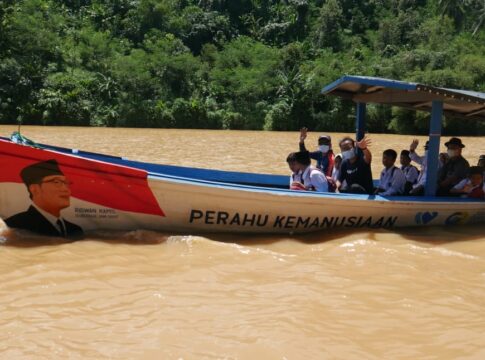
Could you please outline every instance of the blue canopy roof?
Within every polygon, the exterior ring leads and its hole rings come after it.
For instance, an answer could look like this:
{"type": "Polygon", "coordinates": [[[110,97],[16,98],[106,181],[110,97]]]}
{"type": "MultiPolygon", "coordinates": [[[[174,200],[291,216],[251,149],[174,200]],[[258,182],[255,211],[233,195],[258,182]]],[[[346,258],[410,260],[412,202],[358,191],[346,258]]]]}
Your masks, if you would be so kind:
{"type": "Polygon", "coordinates": [[[431,111],[432,105],[432,101],[438,100],[443,102],[444,115],[463,117],[469,119],[476,119],[485,120],[485,93],[436,87],[410,82],[406,82],[382,78],[361,76],[345,76],[326,86],[322,90],[323,94],[335,95],[361,103],[374,103],[385,104],[417,110],[427,111],[431,111]]]}

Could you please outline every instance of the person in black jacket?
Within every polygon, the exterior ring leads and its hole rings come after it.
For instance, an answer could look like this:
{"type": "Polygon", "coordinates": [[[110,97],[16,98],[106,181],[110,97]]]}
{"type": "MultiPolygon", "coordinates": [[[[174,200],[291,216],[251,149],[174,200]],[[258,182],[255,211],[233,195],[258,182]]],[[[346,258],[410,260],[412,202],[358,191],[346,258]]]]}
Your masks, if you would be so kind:
{"type": "Polygon", "coordinates": [[[368,147],[371,143],[370,139],[365,136],[361,141],[354,141],[352,138],[348,137],[343,138],[339,143],[343,160],[341,165],[339,177],[337,183],[337,187],[340,192],[358,194],[373,194],[374,190],[371,168],[372,155],[368,147]]]}
{"type": "Polygon", "coordinates": [[[20,175],[28,190],[32,203],[30,207],[25,211],[12,216],[6,219],[5,223],[10,227],[14,228],[25,229],[42,235],[51,236],[56,236],[75,239],[82,238],[84,234],[82,228],[64,219],[61,215],[61,210],[70,206],[70,200],[71,192],[70,187],[71,183],[65,176],[60,169],[56,160],[52,159],[46,161],[35,163],[26,167],[21,171],[20,175]]]}
{"type": "Polygon", "coordinates": [[[460,138],[452,137],[445,145],[447,148],[447,152],[449,159],[440,169],[438,173],[438,187],[437,196],[450,196],[450,190],[462,180],[466,178],[469,170],[469,163],[462,155],[462,150],[465,146],[462,142],[460,138]]]}

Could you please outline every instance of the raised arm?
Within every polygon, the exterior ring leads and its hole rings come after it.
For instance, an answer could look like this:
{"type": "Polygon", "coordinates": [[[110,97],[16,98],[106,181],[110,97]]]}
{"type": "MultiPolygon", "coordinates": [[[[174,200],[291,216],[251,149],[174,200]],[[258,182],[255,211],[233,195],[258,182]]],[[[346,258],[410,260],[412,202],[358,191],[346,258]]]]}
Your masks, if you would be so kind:
{"type": "Polygon", "coordinates": [[[357,147],[361,149],[363,153],[364,157],[364,161],[368,164],[370,164],[372,160],[372,155],[368,148],[371,144],[371,139],[366,136],[364,136],[364,137],[361,141],[357,142],[356,143],[357,147]]]}
{"type": "Polygon", "coordinates": [[[412,161],[416,162],[417,164],[422,165],[424,160],[424,157],[419,156],[415,151],[419,143],[419,140],[417,139],[413,139],[412,143],[410,145],[409,149],[410,153],[410,157],[412,161]]]}
{"type": "Polygon", "coordinates": [[[305,143],[304,142],[307,136],[307,131],[309,130],[305,127],[304,127],[300,129],[300,133],[299,150],[302,151],[306,151],[305,143]]]}

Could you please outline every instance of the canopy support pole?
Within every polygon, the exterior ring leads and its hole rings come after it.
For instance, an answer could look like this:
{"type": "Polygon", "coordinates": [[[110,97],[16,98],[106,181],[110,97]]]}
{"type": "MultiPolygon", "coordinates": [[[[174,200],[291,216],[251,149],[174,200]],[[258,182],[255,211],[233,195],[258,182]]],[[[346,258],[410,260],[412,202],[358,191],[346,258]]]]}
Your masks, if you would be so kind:
{"type": "Polygon", "coordinates": [[[366,107],[366,103],[357,102],[356,107],[356,140],[359,141],[364,137],[365,133],[365,123],[366,107]]]}
{"type": "Polygon", "coordinates": [[[443,111],[443,102],[435,100],[436,101],[432,101],[432,109],[430,123],[429,140],[427,162],[425,192],[425,196],[436,196],[438,173],[438,162],[441,131],[441,127],[443,111]]]}

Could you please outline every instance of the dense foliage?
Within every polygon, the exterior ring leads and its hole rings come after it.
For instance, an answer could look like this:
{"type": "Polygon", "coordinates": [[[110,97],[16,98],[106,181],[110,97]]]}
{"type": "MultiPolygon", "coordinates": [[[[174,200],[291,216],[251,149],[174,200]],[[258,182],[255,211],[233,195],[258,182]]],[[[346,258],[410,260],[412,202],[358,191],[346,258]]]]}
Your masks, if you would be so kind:
{"type": "MultiPolygon", "coordinates": [[[[0,123],[71,125],[242,129],[296,130],[303,125],[315,130],[349,131],[353,129],[353,104],[319,95],[321,87],[345,74],[371,75],[426,83],[432,85],[485,91],[485,0],[285,0],[0,0],[0,123]]],[[[376,132],[418,133],[427,129],[427,114],[375,106],[369,108],[369,131],[376,132]]],[[[485,134],[485,123],[446,118],[445,132],[459,134],[485,134]]]]}

